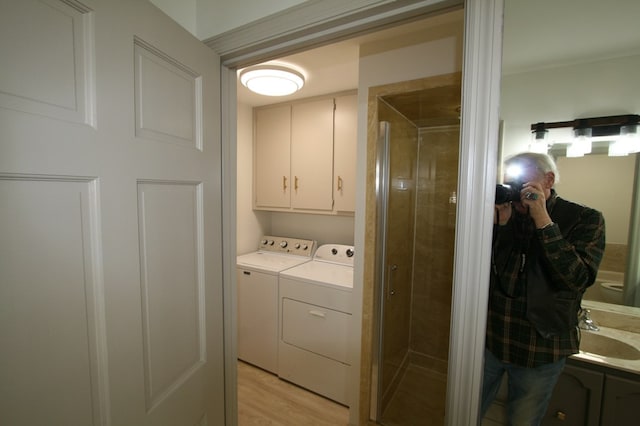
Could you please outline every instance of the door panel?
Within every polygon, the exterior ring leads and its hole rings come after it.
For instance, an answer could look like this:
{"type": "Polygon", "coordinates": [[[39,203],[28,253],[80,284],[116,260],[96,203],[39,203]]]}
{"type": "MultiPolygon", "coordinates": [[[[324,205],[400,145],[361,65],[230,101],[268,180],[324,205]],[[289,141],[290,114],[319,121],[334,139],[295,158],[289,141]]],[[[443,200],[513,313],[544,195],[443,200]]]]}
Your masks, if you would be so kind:
{"type": "Polygon", "coordinates": [[[101,412],[99,402],[106,399],[105,389],[100,389],[96,378],[107,366],[99,359],[98,348],[104,347],[105,336],[99,308],[96,304],[100,290],[100,280],[96,273],[96,230],[94,218],[96,213],[95,180],[30,178],[22,175],[9,178],[5,176],[0,179],[0,295],[0,340],[3,348],[0,352],[0,410],[3,424],[12,425],[51,424],[51,419],[56,419],[56,424],[95,424],[93,414],[101,412]],[[34,410],[33,401],[38,401],[38,409],[34,410]]]}
{"type": "Polygon", "coordinates": [[[290,181],[291,143],[291,109],[289,105],[275,107],[256,110],[255,114],[255,148],[254,161],[255,167],[254,171],[255,177],[255,207],[277,207],[288,208],[291,204],[291,191],[292,185],[290,181]]]}
{"type": "Polygon", "coordinates": [[[222,320],[221,210],[219,115],[219,60],[212,51],[146,1],[0,0],[0,46],[3,64],[0,79],[0,266],[0,340],[10,344],[0,357],[0,410],[12,425],[224,425],[223,325],[222,320]]]}
{"type": "Polygon", "coordinates": [[[291,159],[292,195],[291,206],[295,209],[324,210],[333,210],[333,121],[334,103],[332,98],[295,104],[292,108],[291,137],[291,159]]]}

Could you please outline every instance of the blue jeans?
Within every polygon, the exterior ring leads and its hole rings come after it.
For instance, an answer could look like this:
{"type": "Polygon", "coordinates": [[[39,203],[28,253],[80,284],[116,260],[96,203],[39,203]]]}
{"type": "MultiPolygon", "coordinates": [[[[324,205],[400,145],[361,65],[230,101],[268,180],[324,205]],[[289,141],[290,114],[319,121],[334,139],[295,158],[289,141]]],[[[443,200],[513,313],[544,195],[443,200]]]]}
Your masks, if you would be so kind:
{"type": "Polygon", "coordinates": [[[550,397],[557,381],[564,367],[566,359],[534,368],[528,368],[502,362],[485,348],[485,355],[481,407],[481,418],[483,418],[498,392],[505,371],[508,377],[507,415],[509,426],[536,426],[540,424],[546,412],[550,397]]]}

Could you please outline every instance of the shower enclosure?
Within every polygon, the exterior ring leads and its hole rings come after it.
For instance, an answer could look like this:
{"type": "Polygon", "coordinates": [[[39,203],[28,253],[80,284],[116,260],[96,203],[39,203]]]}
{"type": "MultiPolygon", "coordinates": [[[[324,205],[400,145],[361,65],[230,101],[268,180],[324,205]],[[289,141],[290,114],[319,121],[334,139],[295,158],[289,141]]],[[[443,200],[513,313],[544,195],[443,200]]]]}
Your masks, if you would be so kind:
{"type": "Polygon", "coordinates": [[[378,133],[376,155],[376,250],[374,295],[370,418],[382,425],[435,425],[444,423],[452,291],[459,147],[460,84],[450,83],[434,87],[377,97],[378,133]]]}

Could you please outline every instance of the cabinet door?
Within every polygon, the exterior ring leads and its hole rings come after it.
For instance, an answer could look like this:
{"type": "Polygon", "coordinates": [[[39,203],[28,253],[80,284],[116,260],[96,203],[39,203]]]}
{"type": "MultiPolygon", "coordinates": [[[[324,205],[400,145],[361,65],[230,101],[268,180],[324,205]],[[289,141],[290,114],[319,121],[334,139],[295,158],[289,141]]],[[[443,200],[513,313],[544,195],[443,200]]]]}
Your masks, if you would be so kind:
{"type": "MultiPolygon", "coordinates": [[[[542,422],[543,426],[556,425],[595,426],[599,425],[600,405],[604,378],[602,373],[575,367],[567,364],[556,385],[545,416],[542,422]]],[[[609,423],[613,425],[618,423],[609,423]]]]}
{"type": "Polygon", "coordinates": [[[638,408],[640,405],[640,382],[611,376],[607,375],[606,380],[605,396],[603,400],[602,425],[616,425],[614,426],[638,425],[638,408]]]}
{"type": "Polygon", "coordinates": [[[333,193],[332,189],[333,169],[333,120],[334,102],[332,98],[319,100],[292,105],[291,146],[291,172],[293,183],[291,205],[294,209],[315,210],[333,210],[333,193]]]}
{"type": "Polygon", "coordinates": [[[351,95],[341,96],[336,98],[334,125],[334,178],[333,187],[335,204],[333,209],[339,212],[355,212],[355,207],[356,159],[357,133],[357,95],[351,95]]]}
{"type": "Polygon", "coordinates": [[[255,137],[254,162],[255,166],[254,177],[255,208],[290,208],[290,181],[291,111],[291,105],[277,107],[260,109],[255,109],[255,137]]]}

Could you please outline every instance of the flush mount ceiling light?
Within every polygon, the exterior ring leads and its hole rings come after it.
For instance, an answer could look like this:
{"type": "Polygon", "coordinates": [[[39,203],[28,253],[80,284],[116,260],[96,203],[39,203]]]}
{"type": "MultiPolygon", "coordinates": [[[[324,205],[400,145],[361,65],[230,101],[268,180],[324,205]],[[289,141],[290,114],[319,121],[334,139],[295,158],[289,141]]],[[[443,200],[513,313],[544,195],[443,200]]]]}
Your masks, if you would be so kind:
{"type": "Polygon", "coordinates": [[[284,66],[276,65],[259,65],[244,69],[240,73],[240,80],[242,84],[250,90],[261,95],[272,96],[284,96],[294,93],[302,88],[304,84],[304,77],[300,72],[284,66]]]}

